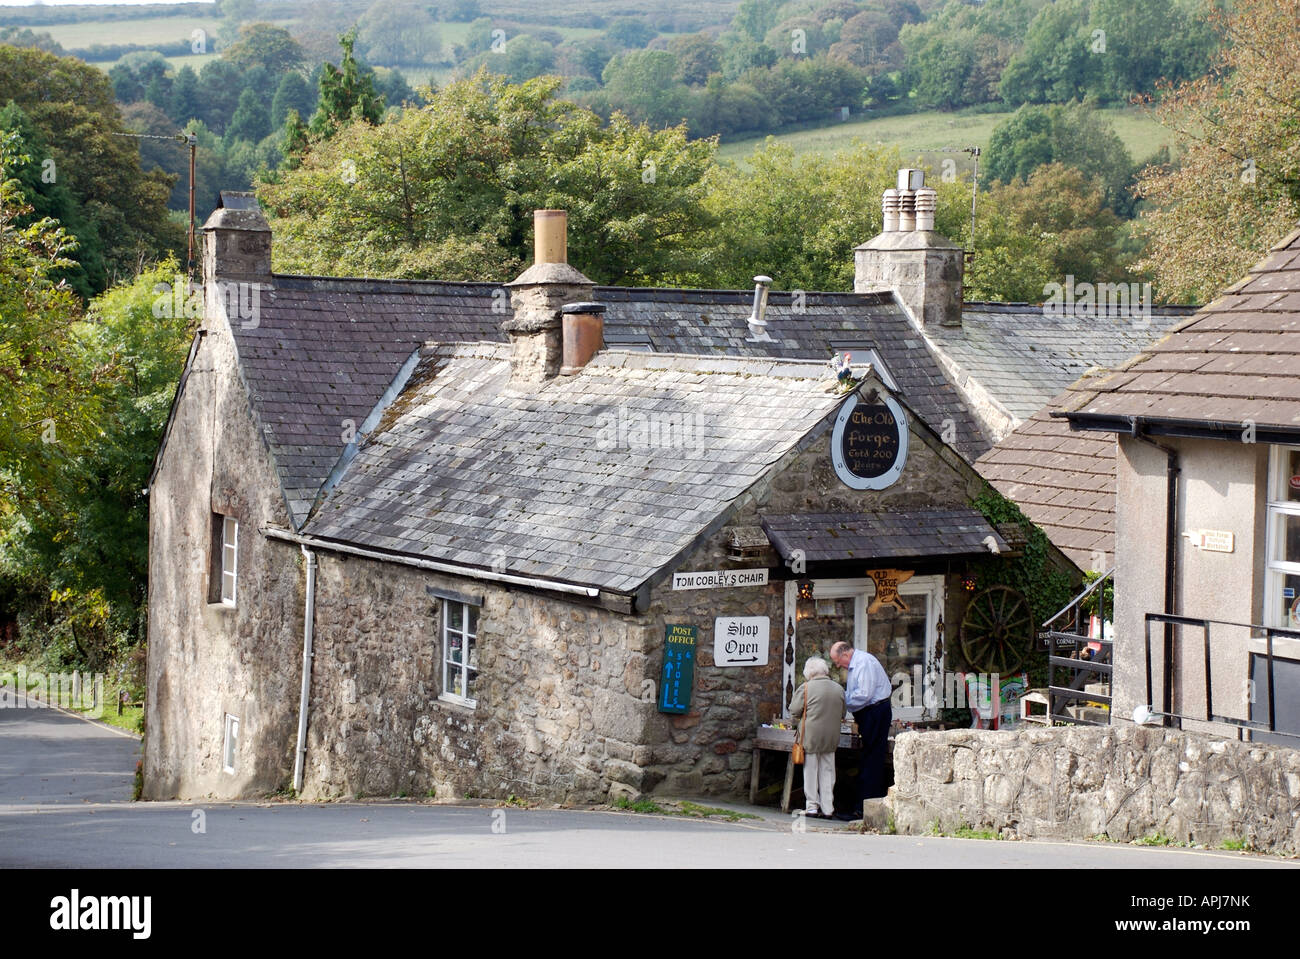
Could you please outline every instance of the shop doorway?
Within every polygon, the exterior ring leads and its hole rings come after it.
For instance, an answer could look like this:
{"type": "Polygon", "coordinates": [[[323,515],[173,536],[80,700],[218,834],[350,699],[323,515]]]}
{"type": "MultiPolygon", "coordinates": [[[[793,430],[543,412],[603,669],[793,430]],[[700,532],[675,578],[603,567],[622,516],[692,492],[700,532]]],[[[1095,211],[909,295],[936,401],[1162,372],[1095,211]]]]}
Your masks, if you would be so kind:
{"type": "Polygon", "coordinates": [[[810,656],[821,656],[829,661],[829,648],[837,641],[851,642],[855,648],[868,651],[879,659],[893,685],[894,719],[907,722],[935,720],[942,703],[943,656],[939,638],[942,632],[943,576],[912,577],[900,585],[896,602],[879,605],[874,612],[870,611],[876,597],[876,584],[871,578],[810,580],[791,591],[796,609],[786,619],[794,623],[795,635],[792,677],[794,687],[803,681],[803,667],[810,656]]]}

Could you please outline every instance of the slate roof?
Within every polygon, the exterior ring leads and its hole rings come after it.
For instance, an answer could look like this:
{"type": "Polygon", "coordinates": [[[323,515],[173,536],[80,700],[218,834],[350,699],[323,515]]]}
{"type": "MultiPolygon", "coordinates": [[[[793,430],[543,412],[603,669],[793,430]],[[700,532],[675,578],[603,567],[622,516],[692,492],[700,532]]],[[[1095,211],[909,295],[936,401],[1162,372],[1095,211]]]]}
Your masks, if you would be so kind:
{"type": "Polygon", "coordinates": [[[580,372],[525,390],[510,389],[509,347],[501,344],[431,345],[400,397],[389,409],[304,528],[309,535],[380,550],[628,593],[687,552],[701,535],[723,521],[728,506],[785,454],[825,434],[841,401],[826,364],[605,351],[580,372]]]}
{"type": "Polygon", "coordinates": [[[1125,417],[1139,417],[1168,424],[1224,424],[1237,439],[1246,420],[1260,427],[1300,433],[1300,257],[1300,229],[1283,240],[1241,280],[1159,342],[1106,375],[1091,377],[1075,386],[1059,414],[1091,422],[1098,428],[1121,428],[1125,417]]]}
{"type": "Polygon", "coordinates": [[[1096,551],[1106,555],[1100,560],[1104,566],[1115,553],[1116,461],[1114,436],[1071,430],[1067,421],[1050,416],[1050,405],[1037,412],[976,461],[976,469],[1002,494],[1012,501],[1081,569],[1090,569],[1097,565],[1096,551]]]}
{"type": "Polygon", "coordinates": [[[960,368],[959,386],[970,376],[1016,420],[1026,420],[1091,367],[1114,367],[1149,346],[1169,328],[1193,313],[1193,306],[1152,307],[1150,317],[1050,315],[1042,305],[1022,304],[967,303],[963,307],[961,327],[927,326],[924,334],[960,368]]]}
{"type": "Polygon", "coordinates": [[[808,563],[848,560],[889,561],[940,556],[990,555],[991,551],[984,541],[991,535],[999,551],[1007,551],[1008,545],[978,511],[968,508],[877,511],[857,513],[786,514],[762,516],[762,525],[782,559],[789,559],[795,549],[802,550],[808,563]]]}
{"type": "MultiPolygon", "coordinates": [[[[455,342],[505,341],[499,326],[511,309],[500,284],[327,278],[276,275],[270,288],[263,290],[257,324],[232,323],[240,364],[257,419],[273,454],[294,526],[301,527],[317,494],[346,447],[349,430],[359,428],[417,347],[426,341],[455,342]]],[[[971,462],[990,447],[974,417],[891,295],[834,293],[770,294],[767,315],[772,343],[754,343],[747,340],[752,292],[598,287],[593,298],[607,305],[605,325],[609,346],[649,347],[656,352],[827,360],[833,351],[875,349],[897,382],[902,400],[937,433],[955,435],[955,447],[971,462]]]]}

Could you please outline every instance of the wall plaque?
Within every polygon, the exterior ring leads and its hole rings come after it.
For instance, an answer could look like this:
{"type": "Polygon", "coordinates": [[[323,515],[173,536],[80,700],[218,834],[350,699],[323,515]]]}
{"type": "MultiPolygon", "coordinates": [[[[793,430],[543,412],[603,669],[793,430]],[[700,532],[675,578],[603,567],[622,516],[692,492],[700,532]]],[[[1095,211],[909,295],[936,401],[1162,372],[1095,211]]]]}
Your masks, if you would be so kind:
{"type": "Polygon", "coordinates": [[[877,612],[882,606],[891,606],[901,612],[907,612],[909,608],[900,597],[899,592],[901,585],[911,579],[915,572],[892,569],[881,569],[877,570],[869,570],[868,574],[874,581],[876,588],[875,598],[867,610],[869,614],[877,612]]]}
{"type": "Polygon", "coordinates": [[[666,624],[664,665],[660,678],[660,690],[658,698],[658,708],[660,712],[684,714],[689,711],[692,689],[698,627],[684,624],[666,624]]]}
{"type": "Polygon", "coordinates": [[[858,490],[887,488],[899,480],[906,461],[909,437],[906,416],[900,404],[893,398],[876,390],[863,399],[855,393],[848,398],[840,409],[831,438],[831,459],[837,475],[845,485],[858,490]]]}

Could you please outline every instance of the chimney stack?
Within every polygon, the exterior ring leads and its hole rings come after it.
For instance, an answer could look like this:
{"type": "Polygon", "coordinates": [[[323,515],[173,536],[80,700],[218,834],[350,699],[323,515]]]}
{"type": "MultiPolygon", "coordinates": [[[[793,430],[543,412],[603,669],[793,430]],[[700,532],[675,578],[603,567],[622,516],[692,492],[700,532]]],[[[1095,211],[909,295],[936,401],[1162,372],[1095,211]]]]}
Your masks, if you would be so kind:
{"type": "Polygon", "coordinates": [[[963,295],[964,262],[962,248],[935,231],[936,191],[924,185],[924,171],[903,168],[898,174],[897,187],[885,190],[882,198],[883,228],[879,235],[855,249],[855,292],[893,292],[919,326],[960,326],[963,295]]]}
{"type": "Polygon", "coordinates": [[[239,322],[245,329],[254,323],[258,315],[261,289],[272,286],[271,257],[271,231],[254,194],[250,192],[220,191],[218,206],[203,225],[202,276],[206,319],[223,312],[229,323],[239,322]]]}
{"type": "MultiPolygon", "coordinates": [[[[580,369],[602,343],[598,329],[594,347],[579,363],[571,364],[565,358],[565,347],[562,331],[562,308],[567,304],[589,306],[596,284],[567,263],[567,212],[562,210],[538,210],[534,212],[535,263],[508,285],[514,314],[501,325],[511,344],[512,385],[539,385],[560,373],[562,364],[580,369]]],[[[587,338],[573,356],[578,357],[590,342],[590,321],[574,320],[574,328],[587,330],[587,338]]],[[[597,313],[597,323],[604,324],[597,313]]],[[[576,316],[592,316],[590,312],[576,316]]]]}
{"type": "Polygon", "coordinates": [[[560,370],[560,375],[571,375],[579,372],[604,345],[603,336],[603,318],[606,308],[603,304],[592,302],[565,304],[561,309],[562,317],[562,331],[563,365],[560,370]]]}

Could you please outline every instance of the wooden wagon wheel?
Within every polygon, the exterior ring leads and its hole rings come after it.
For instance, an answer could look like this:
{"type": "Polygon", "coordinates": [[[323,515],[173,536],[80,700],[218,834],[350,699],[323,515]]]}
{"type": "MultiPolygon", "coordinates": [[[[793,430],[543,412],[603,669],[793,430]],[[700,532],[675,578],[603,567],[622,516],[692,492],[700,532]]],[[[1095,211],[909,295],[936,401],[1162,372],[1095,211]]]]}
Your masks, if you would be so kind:
{"type": "Polygon", "coordinates": [[[960,629],[961,648],[969,665],[976,671],[1009,675],[1020,666],[1035,634],[1032,610],[1024,594],[1008,586],[993,586],[975,595],[968,604],[960,629]]]}

